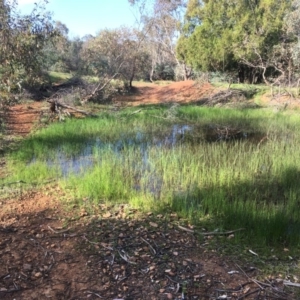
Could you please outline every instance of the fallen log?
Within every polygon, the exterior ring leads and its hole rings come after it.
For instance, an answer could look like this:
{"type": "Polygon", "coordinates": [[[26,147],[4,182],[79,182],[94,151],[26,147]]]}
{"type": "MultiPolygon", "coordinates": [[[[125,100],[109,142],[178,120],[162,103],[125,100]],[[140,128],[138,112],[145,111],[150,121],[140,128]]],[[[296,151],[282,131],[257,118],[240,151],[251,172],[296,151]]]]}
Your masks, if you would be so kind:
{"type": "Polygon", "coordinates": [[[97,117],[97,115],[91,113],[84,110],[78,109],[74,107],[63,103],[57,100],[47,100],[48,103],[50,103],[50,110],[53,112],[57,112],[57,109],[60,107],[67,109],[70,109],[74,111],[82,114],[88,116],[97,117]]]}

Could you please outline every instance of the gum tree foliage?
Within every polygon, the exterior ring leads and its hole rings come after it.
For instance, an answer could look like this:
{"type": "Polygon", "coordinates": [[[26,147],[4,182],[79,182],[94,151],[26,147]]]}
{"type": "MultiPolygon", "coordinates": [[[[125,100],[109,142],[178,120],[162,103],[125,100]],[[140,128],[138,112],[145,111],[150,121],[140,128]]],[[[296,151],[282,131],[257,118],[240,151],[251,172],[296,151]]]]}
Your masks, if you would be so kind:
{"type": "Polygon", "coordinates": [[[9,91],[13,88],[20,88],[25,85],[32,86],[40,81],[42,72],[43,50],[45,44],[57,34],[54,28],[51,16],[45,9],[46,1],[35,4],[34,8],[30,14],[21,16],[17,9],[17,4],[15,0],[8,1],[0,0],[0,73],[0,89],[9,91]]]}
{"type": "Polygon", "coordinates": [[[121,28],[109,30],[110,29],[103,30],[95,37],[91,37],[85,41],[82,51],[82,57],[87,67],[87,73],[107,78],[118,77],[125,81],[131,89],[132,85],[132,82],[135,77],[142,77],[149,64],[149,57],[144,48],[143,39],[143,34],[137,30],[125,27],[121,27],[121,28]]]}
{"type": "Polygon", "coordinates": [[[81,57],[81,49],[82,51],[84,41],[78,37],[76,38],[71,39],[73,40],[69,40],[67,50],[64,56],[63,57],[63,62],[66,70],[70,72],[76,72],[80,74],[81,74],[84,67],[84,63],[81,57]]]}
{"type": "Polygon", "coordinates": [[[185,59],[190,65],[199,70],[204,71],[217,71],[233,73],[238,77],[240,81],[257,82],[264,80],[268,83],[267,77],[275,77],[281,74],[279,52],[276,47],[281,44],[286,37],[284,26],[284,17],[290,8],[291,1],[263,0],[208,0],[204,1],[196,0],[190,0],[186,11],[183,32],[177,44],[177,54],[180,59],[185,59]]]}
{"type": "Polygon", "coordinates": [[[43,62],[43,66],[46,70],[61,71],[65,71],[63,64],[63,58],[67,52],[69,42],[68,37],[69,30],[66,25],[59,21],[57,21],[53,24],[55,29],[58,34],[51,39],[46,42],[43,48],[43,55],[44,57],[43,62]]]}
{"type": "Polygon", "coordinates": [[[46,70],[51,70],[61,72],[66,72],[81,73],[83,67],[83,63],[80,56],[81,51],[83,44],[83,40],[77,37],[70,40],[68,36],[69,30],[66,25],[59,21],[56,21],[54,25],[55,30],[58,34],[46,43],[44,47],[44,66],[46,70]]]}
{"type": "Polygon", "coordinates": [[[175,74],[175,69],[182,78],[187,79],[190,75],[184,61],[178,59],[176,55],[176,44],[181,32],[183,18],[187,3],[187,0],[129,0],[130,4],[137,8],[140,16],[140,22],[143,28],[142,30],[145,35],[145,40],[151,59],[150,80],[158,76],[163,72],[170,73],[165,75],[171,76],[170,71],[167,71],[168,69],[173,71],[173,78],[175,74]]]}
{"type": "Polygon", "coordinates": [[[297,69],[299,73],[300,63],[300,0],[294,0],[293,2],[292,0],[292,5],[291,9],[287,14],[285,18],[286,29],[287,33],[290,38],[294,39],[294,43],[291,45],[291,49],[293,66],[297,68],[297,69]]]}

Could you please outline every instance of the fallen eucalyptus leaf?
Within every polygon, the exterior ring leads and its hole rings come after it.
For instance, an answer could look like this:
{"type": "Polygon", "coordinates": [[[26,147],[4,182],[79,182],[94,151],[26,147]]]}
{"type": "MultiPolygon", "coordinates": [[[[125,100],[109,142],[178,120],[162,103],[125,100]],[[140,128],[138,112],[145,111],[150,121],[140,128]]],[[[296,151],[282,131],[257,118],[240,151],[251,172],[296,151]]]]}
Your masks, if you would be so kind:
{"type": "Polygon", "coordinates": [[[259,255],[253,251],[249,249],[249,252],[254,255],[257,256],[259,255]]]}
{"type": "Polygon", "coordinates": [[[150,224],[150,226],[157,228],[158,226],[158,224],[153,222],[148,223],[150,224]]]}

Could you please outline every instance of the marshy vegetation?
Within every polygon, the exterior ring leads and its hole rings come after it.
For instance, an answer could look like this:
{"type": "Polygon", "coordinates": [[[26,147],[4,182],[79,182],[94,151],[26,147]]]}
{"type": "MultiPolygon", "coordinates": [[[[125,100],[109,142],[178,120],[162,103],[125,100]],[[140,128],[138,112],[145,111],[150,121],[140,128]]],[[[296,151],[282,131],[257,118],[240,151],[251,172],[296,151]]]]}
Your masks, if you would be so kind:
{"type": "Polygon", "coordinates": [[[20,181],[42,183],[46,180],[56,179],[72,201],[85,206],[92,211],[99,203],[127,203],[131,206],[142,209],[163,212],[170,209],[190,222],[203,228],[224,230],[245,228],[240,236],[257,245],[297,246],[300,241],[300,198],[300,135],[299,131],[300,121],[297,114],[289,112],[275,113],[267,109],[246,109],[242,110],[211,108],[195,106],[159,106],[157,107],[128,108],[116,113],[107,111],[100,114],[98,118],[90,118],[82,120],[68,120],[64,123],[54,124],[39,131],[23,141],[19,149],[9,155],[8,171],[10,175],[5,178],[5,182],[20,181]]]}

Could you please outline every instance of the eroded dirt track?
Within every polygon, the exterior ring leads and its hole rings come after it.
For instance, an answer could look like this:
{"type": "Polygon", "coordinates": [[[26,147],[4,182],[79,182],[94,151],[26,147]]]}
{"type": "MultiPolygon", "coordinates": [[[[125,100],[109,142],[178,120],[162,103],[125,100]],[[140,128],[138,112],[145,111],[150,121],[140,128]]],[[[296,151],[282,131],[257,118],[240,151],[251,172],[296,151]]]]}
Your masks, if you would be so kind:
{"type": "Polygon", "coordinates": [[[6,126],[6,130],[7,134],[14,135],[19,135],[24,136],[30,133],[34,127],[35,123],[39,120],[39,117],[41,113],[41,108],[46,105],[41,102],[33,102],[29,104],[21,104],[10,107],[7,110],[4,114],[4,118],[6,126]]]}

